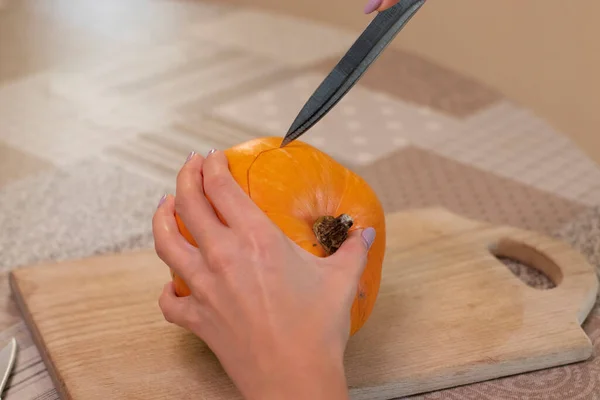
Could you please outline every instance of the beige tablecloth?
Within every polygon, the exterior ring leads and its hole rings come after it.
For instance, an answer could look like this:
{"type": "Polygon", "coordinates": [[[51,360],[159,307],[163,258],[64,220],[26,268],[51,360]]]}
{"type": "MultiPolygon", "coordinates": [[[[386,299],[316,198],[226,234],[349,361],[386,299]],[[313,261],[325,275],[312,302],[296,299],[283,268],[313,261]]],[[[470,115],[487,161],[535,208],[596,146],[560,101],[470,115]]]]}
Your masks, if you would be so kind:
{"type": "MultiPolygon", "coordinates": [[[[205,152],[213,147],[223,148],[257,136],[283,134],[308,96],[357,36],[352,32],[268,12],[190,3],[190,19],[178,38],[144,37],[129,38],[109,53],[74,65],[69,62],[0,86],[0,269],[4,271],[24,265],[152,246],[150,220],[162,192],[173,190],[175,175],[190,150],[205,152]]],[[[581,250],[596,266],[600,266],[600,169],[563,136],[523,108],[486,87],[410,53],[389,49],[339,105],[303,138],[360,173],[373,185],[388,211],[439,204],[466,216],[531,229],[563,238],[581,250]]],[[[595,357],[587,362],[424,395],[428,399],[600,399],[600,359],[595,357]]],[[[5,276],[0,279],[0,346],[15,334],[21,347],[17,367],[4,399],[8,400],[53,399],[57,397],[41,359],[10,297],[5,276]]],[[[600,313],[596,307],[584,326],[596,347],[600,346],[600,313]]],[[[520,266],[510,266],[519,275],[536,285],[546,285],[548,281],[520,266]]]]}

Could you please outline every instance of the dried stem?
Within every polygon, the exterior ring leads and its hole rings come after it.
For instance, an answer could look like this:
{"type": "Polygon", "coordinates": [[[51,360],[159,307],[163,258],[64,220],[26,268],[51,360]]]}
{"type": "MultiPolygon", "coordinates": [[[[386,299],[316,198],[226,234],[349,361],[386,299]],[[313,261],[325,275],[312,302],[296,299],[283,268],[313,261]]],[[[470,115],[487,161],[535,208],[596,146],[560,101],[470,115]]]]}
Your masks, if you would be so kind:
{"type": "Polygon", "coordinates": [[[317,239],[326,252],[328,256],[336,252],[346,239],[349,231],[353,224],[352,218],[346,214],[342,214],[338,217],[328,216],[323,216],[318,218],[313,225],[313,231],[315,234],[317,239]]]}

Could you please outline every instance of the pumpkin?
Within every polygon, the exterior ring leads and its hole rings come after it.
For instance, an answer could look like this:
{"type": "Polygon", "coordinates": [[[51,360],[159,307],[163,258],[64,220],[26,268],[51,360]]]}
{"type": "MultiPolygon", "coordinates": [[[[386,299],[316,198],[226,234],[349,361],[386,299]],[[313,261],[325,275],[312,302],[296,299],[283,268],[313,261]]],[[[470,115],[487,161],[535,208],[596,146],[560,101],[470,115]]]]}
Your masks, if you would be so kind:
{"type": "MultiPolygon", "coordinates": [[[[297,140],[280,149],[281,137],[266,137],[251,140],[234,146],[224,151],[228,160],[230,170],[235,180],[267,216],[293,241],[305,250],[319,257],[325,257],[334,253],[352,230],[370,227],[376,228],[376,237],[368,253],[367,264],[359,281],[356,295],[351,308],[351,336],[360,330],[371,314],[379,291],[386,240],[385,219],[382,206],[373,190],[361,177],[315,147],[297,140]]],[[[171,271],[176,294],[180,296],[190,295],[189,288],[181,278],[171,271]]],[[[191,245],[198,246],[180,218],[176,215],[179,230],[191,245]]]]}

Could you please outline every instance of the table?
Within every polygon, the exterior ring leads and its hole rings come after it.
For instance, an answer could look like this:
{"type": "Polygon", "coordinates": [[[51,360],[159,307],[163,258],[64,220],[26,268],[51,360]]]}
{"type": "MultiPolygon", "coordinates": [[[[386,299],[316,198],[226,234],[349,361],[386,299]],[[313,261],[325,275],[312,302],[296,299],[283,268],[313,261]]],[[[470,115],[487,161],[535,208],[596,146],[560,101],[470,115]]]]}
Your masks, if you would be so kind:
{"type": "MultiPolygon", "coordinates": [[[[21,349],[16,370],[5,400],[58,398],[38,353],[10,297],[5,273],[11,268],[41,262],[152,247],[150,219],[163,192],[174,192],[174,178],[189,151],[206,152],[212,147],[223,148],[259,136],[283,134],[308,96],[358,34],[318,23],[250,8],[234,8],[202,2],[159,2],[151,9],[140,8],[135,19],[119,25],[120,7],[98,6],[98,13],[80,13],[80,5],[54,0],[36,8],[31,29],[15,30],[18,15],[28,12],[21,3],[7,0],[0,7],[0,101],[0,269],[0,345],[16,334],[21,349]],[[59,49],[59,56],[40,46],[37,51],[12,49],[12,59],[5,56],[7,47],[21,43],[1,34],[5,28],[21,34],[20,41],[41,40],[59,49]],[[44,21],[59,12],[69,23],[58,31],[45,27],[44,21]],[[158,18],[161,22],[146,30],[145,21],[158,18]],[[87,37],[75,34],[85,24],[87,37]]],[[[432,63],[412,53],[390,48],[339,105],[302,139],[316,145],[365,177],[377,192],[388,212],[414,207],[440,205],[466,216],[535,230],[562,238],[577,247],[600,269],[600,168],[569,140],[527,110],[483,85],[432,63]]],[[[597,398],[600,392],[600,357],[587,362],[413,397],[427,399],[532,399],[597,398]]],[[[521,265],[509,264],[510,268],[532,286],[548,287],[548,280],[521,265]]],[[[600,312],[597,306],[583,327],[600,349],[600,312]]]]}

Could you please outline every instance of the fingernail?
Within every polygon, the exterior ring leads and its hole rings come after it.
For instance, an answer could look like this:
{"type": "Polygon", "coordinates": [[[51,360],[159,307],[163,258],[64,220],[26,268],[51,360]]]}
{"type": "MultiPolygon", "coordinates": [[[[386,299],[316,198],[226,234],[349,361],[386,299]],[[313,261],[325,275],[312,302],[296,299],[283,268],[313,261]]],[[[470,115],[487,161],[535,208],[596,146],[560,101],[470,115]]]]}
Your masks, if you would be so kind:
{"type": "Polygon", "coordinates": [[[159,201],[158,205],[157,206],[158,209],[165,201],[167,197],[167,196],[168,195],[164,194],[159,201]]]}
{"type": "Polygon", "coordinates": [[[367,249],[370,249],[375,239],[376,233],[375,229],[370,227],[365,229],[364,229],[362,233],[362,237],[365,242],[367,249]]]}
{"type": "Polygon", "coordinates": [[[367,4],[364,9],[364,13],[367,14],[369,14],[373,12],[378,9],[381,5],[383,1],[384,0],[369,0],[367,4]]]}
{"type": "Polygon", "coordinates": [[[190,159],[191,161],[191,159],[196,153],[195,151],[191,151],[188,156],[186,160],[186,164],[190,159]]]}
{"type": "Polygon", "coordinates": [[[215,152],[217,150],[213,148],[210,150],[209,149],[208,155],[209,155],[215,152]]]}

